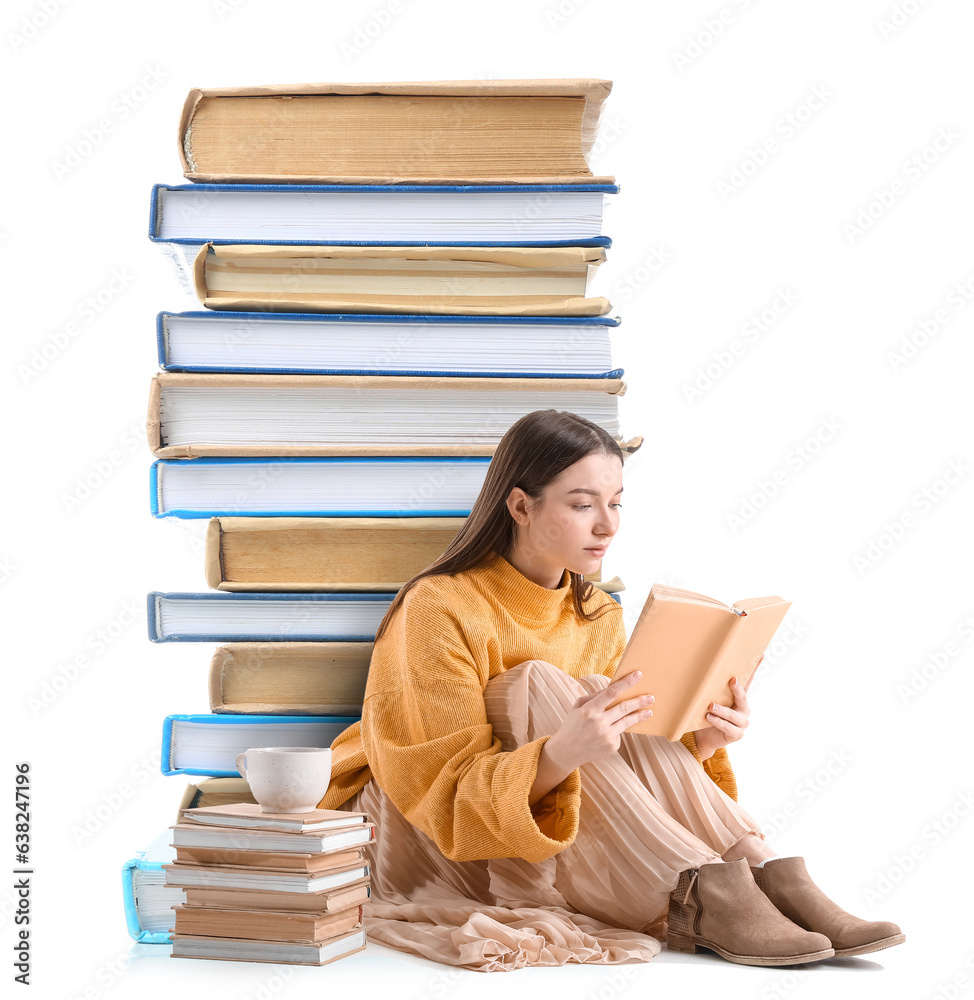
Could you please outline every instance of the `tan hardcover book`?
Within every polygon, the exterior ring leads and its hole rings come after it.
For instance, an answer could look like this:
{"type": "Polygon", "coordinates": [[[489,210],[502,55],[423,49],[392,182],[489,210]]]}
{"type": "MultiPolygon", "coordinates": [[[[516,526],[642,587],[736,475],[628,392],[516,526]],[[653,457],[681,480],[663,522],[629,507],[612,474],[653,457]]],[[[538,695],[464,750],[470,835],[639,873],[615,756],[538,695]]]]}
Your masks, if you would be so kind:
{"type": "Polygon", "coordinates": [[[206,582],[213,589],[239,591],[321,590],[326,591],[394,591],[441,555],[465,522],[465,518],[437,517],[395,518],[357,518],[224,517],[210,520],[206,536],[205,553],[206,582]]]}
{"type": "Polygon", "coordinates": [[[146,438],[158,458],[190,458],[210,455],[229,456],[401,455],[490,456],[512,423],[540,407],[572,411],[600,425],[618,441],[624,453],[632,453],[642,445],[642,436],[624,442],[619,435],[617,397],[626,393],[623,379],[517,378],[421,376],[234,374],[160,372],[151,379],[146,438]]]}
{"type": "Polygon", "coordinates": [[[202,887],[283,893],[318,894],[359,884],[370,877],[370,865],[359,850],[358,857],[335,870],[307,871],[237,865],[173,863],[162,866],[166,873],[166,885],[184,887],[202,887]]]}
{"type": "Polygon", "coordinates": [[[216,713],[341,715],[358,717],[361,713],[373,642],[324,642],[239,642],[218,647],[211,660],[209,675],[210,710],[216,713]]]}
{"type": "MultiPolygon", "coordinates": [[[[215,852],[225,852],[227,857],[253,854],[255,860],[245,860],[241,863],[270,867],[279,867],[274,861],[267,864],[257,858],[258,854],[278,854],[313,855],[313,864],[327,864],[330,857],[365,846],[374,840],[374,824],[353,820],[349,826],[308,832],[285,832],[278,830],[217,826],[191,821],[174,825],[171,829],[172,843],[179,849],[212,851],[214,863],[235,863],[231,860],[221,861],[215,852]]],[[[296,863],[287,867],[300,868],[302,864],[296,863]]]]}
{"type": "Polygon", "coordinates": [[[256,800],[250,790],[249,784],[244,778],[220,777],[211,777],[186,785],[177,810],[177,822],[182,822],[186,812],[202,807],[242,803],[256,804],[256,800]]]}
{"type": "MultiPolygon", "coordinates": [[[[180,864],[194,864],[206,866],[226,866],[269,869],[314,873],[333,870],[351,862],[358,853],[357,849],[341,849],[328,852],[302,853],[295,851],[272,851],[239,849],[220,847],[180,846],[175,847],[175,861],[180,864]]],[[[230,836],[241,837],[241,832],[234,832],[230,836]]]]}
{"type": "Polygon", "coordinates": [[[592,175],[586,159],[595,141],[603,103],[612,88],[610,80],[580,79],[489,80],[303,84],[190,90],[179,123],[179,152],[186,178],[199,182],[450,184],[455,183],[613,183],[613,177],[592,175]]]}
{"type": "Polygon", "coordinates": [[[610,704],[615,704],[641,695],[654,694],[653,716],[630,727],[627,731],[663,736],[672,741],[679,740],[684,733],[709,726],[705,714],[713,701],[731,708],[734,701],[727,683],[735,676],[744,685],[750,677],[791,604],[777,596],[744,600],[730,606],[696,592],[654,584],[613,676],[613,681],[639,668],[643,676],[610,704]]]}
{"type": "Polygon", "coordinates": [[[278,813],[266,812],[258,804],[238,803],[195,809],[189,818],[193,823],[219,828],[253,829],[289,833],[318,833],[346,827],[360,827],[370,821],[365,812],[317,808],[300,813],[278,813]]]}
{"type": "Polygon", "coordinates": [[[244,939],[260,941],[298,941],[319,942],[361,926],[362,906],[354,906],[335,913],[322,913],[261,909],[257,910],[193,907],[178,904],[172,907],[174,914],[174,934],[182,934],[244,939]]]}
{"type": "Polygon", "coordinates": [[[547,248],[521,247],[497,248],[470,246],[306,246],[251,244],[216,245],[203,244],[194,261],[193,277],[196,294],[206,308],[239,311],[442,314],[532,316],[599,316],[612,309],[607,298],[585,296],[591,268],[605,262],[603,247],[572,246],[547,248]]]}
{"type": "Polygon", "coordinates": [[[333,913],[366,903],[371,895],[371,888],[366,878],[343,888],[314,893],[285,893],[256,890],[204,887],[184,887],[184,905],[237,910],[241,909],[252,910],[262,909],[298,911],[312,913],[333,913]]]}
{"type": "Polygon", "coordinates": [[[321,966],[366,949],[365,928],[359,928],[350,932],[318,942],[260,941],[193,935],[173,935],[171,958],[188,958],[321,966]]]}

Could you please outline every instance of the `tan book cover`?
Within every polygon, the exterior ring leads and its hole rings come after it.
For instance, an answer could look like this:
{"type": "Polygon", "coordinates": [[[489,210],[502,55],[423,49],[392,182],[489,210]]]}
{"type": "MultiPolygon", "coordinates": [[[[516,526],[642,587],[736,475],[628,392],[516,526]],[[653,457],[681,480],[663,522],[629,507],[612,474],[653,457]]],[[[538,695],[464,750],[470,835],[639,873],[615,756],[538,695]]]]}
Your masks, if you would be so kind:
{"type": "Polygon", "coordinates": [[[440,556],[465,522],[465,518],[439,517],[394,518],[260,517],[227,517],[210,519],[205,544],[206,583],[214,589],[237,591],[394,591],[440,556]]]}
{"type": "Polygon", "coordinates": [[[360,716],[373,646],[371,642],[321,641],[317,642],[237,642],[218,647],[211,660],[209,674],[209,698],[211,711],[216,713],[277,714],[360,716]]]}
{"type": "Polygon", "coordinates": [[[241,909],[254,910],[263,909],[296,911],[314,913],[332,913],[368,902],[371,895],[369,880],[365,878],[338,889],[309,893],[289,893],[231,888],[200,887],[192,886],[184,888],[184,905],[236,910],[241,909]]]}
{"type": "MultiPolygon", "coordinates": [[[[374,823],[351,820],[350,825],[314,831],[289,831],[235,827],[225,827],[190,821],[172,826],[172,843],[180,849],[213,851],[235,856],[238,852],[245,855],[272,854],[312,855],[314,863],[325,863],[324,859],[344,851],[356,849],[374,841],[374,823]]],[[[248,864],[264,864],[260,861],[247,861],[248,864]]],[[[268,867],[278,867],[272,862],[268,867]]]]}
{"type": "Polygon", "coordinates": [[[256,804],[256,800],[250,790],[249,783],[241,777],[210,777],[186,785],[177,809],[177,822],[182,822],[186,812],[202,807],[229,804],[245,803],[256,804]]]}
{"type": "Polygon", "coordinates": [[[201,247],[194,261],[193,278],[197,296],[206,308],[238,311],[345,312],[535,316],[595,316],[607,314],[612,305],[603,297],[585,297],[590,270],[605,261],[603,247],[573,246],[547,248],[455,246],[310,246],[251,244],[217,245],[208,243],[201,247]]]}
{"type": "MultiPolygon", "coordinates": [[[[166,873],[166,885],[184,887],[237,889],[306,895],[338,890],[359,884],[370,877],[370,866],[361,849],[341,856],[343,864],[333,870],[307,871],[239,865],[203,864],[174,862],[161,866],[166,873]]],[[[338,858],[337,854],[328,857],[338,858]]]]}
{"type": "MultiPolygon", "coordinates": [[[[450,441],[401,443],[363,438],[359,441],[337,440],[331,429],[335,422],[329,415],[336,406],[344,410],[346,431],[355,408],[369,414],[388,412],[390,398],[398,405],[416,393],[416,404],[430,409],[430,420],[450,420],[448,407],[461,407],[466,392],[502,393],[505,404],[523,398],[523,414],[550,405],[578,412],[588,408],[589,393],[604,393],[614,397],[624,395],[627,384],[621,379],[451,377],[447,376],[304,375],[157,372],[150,384],[147,429],[148,445],[157,458],[190,458],[208,456],[249,456],[440,455],[451,456],[492,455],[502,435],[519,415],[512,415],[509,422],[494,418],[488,427],[482,420],[477,442],[450,441]],[[245,409],[253,404],[257,393],[274,395],[269,412],[276,422],[293,425],[314,419],[321,430],[318,439],[298,443],[292,438],[252,443],[214,443],[204,440],[191,440],[183,434],[175,441],[164,415],[171,391],[212,399],[214,389],[220,391],[221,413],[230,402],[245,409]],[[326,390],[316,394],[309,410],[301,410],[289,390],[326,390]]],[[[624,454],[635,452],[642,444],[642,435],[628,440],[617,439],[624,454]]]]}
{"type": "Polygon", "coordinates": [[[174,906],[174,933],[267,941],[301,941],[318,942],[361,926],[362,922],[362,907],[358,905],[333,913],[300,912],[281,909],[237,909],[193,907],[178,904],[174,906]]]}
{"type": "Polygon", "coordinates": [[[362,848],[345,849],[328,853],[308,853],[237,850],[220,848],[182,847],[176,846],[175,863],[179,865],[191,865],[215,868],[238,868],[271,870],[282,873],[303,873],[312,874],[339,871],[352,865],[363,857],[362,848]]]}
{"type": "Polygon", "coordinates": [[[173,936],[171,957],[231,961],[260,962],[321,966],[364,950],[366,946],[365,928],[360,928],[342,935],[314,943],[289,941],[273,942],[181,934],[173,936]]]}
{"type": "Polygon", "coordinates": [[[178,147],[185,177],[196,182],[432,184],[471,183],[613,183],[612,176],[593,176],[586,160],[595,141],[604,102],[613,84],[599,79],[555,79],[313,83],[190,90],[179,122],[178,147]]]}
{"type": "Polygon", "coordinates": [[[275,832],[317,832],[348,827],[360,827],[370,820],[365,812],[316,808],[300,813],[274,813],[265,811],[255,803],[235,803],[195,809],[189,818],[192,823],[217,828],[238,828],[264,830],[275,832]]]}
{"type": "Polygon", "coordinates": [[[613,676],[613,681],[639,668],[643,676],[610,704],[614,705],[641,695],[655,695],[651,717],[630,727],[627,731],[663,736],[672,741],[679,740],[684,733],[709,726],[705,713],[713,701],[730,708],[734,702],[728,684],[733,676],[746,685],[791,604],[778,596],[742,600],[731,606],[691,591],[654,584],[613,676]]]}

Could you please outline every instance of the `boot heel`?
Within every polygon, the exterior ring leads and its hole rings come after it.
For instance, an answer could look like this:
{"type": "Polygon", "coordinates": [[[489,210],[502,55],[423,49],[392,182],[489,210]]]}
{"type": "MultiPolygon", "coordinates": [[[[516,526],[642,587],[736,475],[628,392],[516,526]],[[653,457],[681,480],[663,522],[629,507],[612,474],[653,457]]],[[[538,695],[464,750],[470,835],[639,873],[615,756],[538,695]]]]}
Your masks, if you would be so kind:
{"type": "Polygon", "coordinates": [[[666,941],[668,950],[673,951],[692,954],[696,953],[697,946],[691,938],[681,934],[673,932],[668,932],[666,941]]]}

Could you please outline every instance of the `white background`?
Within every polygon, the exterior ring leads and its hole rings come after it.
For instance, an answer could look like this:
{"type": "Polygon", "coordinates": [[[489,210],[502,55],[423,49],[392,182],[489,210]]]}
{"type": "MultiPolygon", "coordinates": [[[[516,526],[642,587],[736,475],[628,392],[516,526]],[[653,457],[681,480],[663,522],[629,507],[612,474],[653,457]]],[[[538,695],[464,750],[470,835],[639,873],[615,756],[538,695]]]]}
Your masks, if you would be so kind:
{"type": "MultiPolygon", "coordinates": [[[[7,642],[7,790],[13,787],[13,761],[30,760],[33,783],[32,987],[42,998],[265,997],[382,989],[413,999],[495,993],[612,1000],[618,996],[853,997],[870,988],[889,997],[972,996],[969,732],[974,594],[970,584],[974,450],[971,440],[972,199],[972,9],[961,0],[783,3],[686,0],[679,4],[519,0],[477,5],[432,0],[325,3],[213,0],[146,5],[102,0],[5,3],[2,40],[7,114],[0,255],[8,281],[2,377],[7,470],[0,558],[7,642]],[[787,645],[772,651],[752,685],[752,727],[731,750],[744,806],[762,823],[778,853],[803,855],[815,880],[851,912],[900,922],[908,943],[887,952],[792,970],[739,968],[710,955],[662,955],[645,966],[524,970],[500,978],[441,967],[378,947],[323,970],[169,960],[167,947],[133,946],[122,922],[120,865],[172,823],[184,780],[158,773],[159,734],[165,713],[204,711],[210,646],[156,646],[147,642],[143,603],[148,590],[204,590],[200,522],[158,522],[149,515],[144,424],[157,310],[195,308],[146,234],[150,184],[181,181],[175,136],[181,103],[191,85],[575,76],[613,79],[593,168],[619,180],[604,229],[614,240],[597,286],[622,318],[613,349],[630,389],[621,402],[623,433],[646,438],[627,466],[622,530],[603,568],[626,581],[629,624],[654,579],[703,591],[727,601],[774,592],[792,599],[787,645]],[[79,498],[80,478],[103,482],[79,498]]],[[[5,977],[12,980],[13,891],[0,889],[5,977]]],[[[0,858],[12,871],[12,814],[0,858]]]]}

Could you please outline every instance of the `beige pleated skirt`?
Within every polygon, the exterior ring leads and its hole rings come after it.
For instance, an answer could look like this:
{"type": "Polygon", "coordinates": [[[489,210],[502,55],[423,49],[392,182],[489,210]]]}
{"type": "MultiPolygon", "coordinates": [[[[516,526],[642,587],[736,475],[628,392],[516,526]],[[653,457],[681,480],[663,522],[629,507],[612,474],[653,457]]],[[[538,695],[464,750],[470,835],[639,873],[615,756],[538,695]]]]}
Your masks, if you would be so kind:
{"type": "MultiPolygon", "coordinates": [[[[377,825],[376,841],[369,847],[373,897],[364,910],[368,939],[432,960],[479,971],[505,971],[528,966],[550,966],[571,963],[616,964],[651,960],[661,949],[669,894],[681,871],[718,858],[748,832],[762,835],[756,822],[712,781],[684,744],[646,735],[625,733],[618,754],[581,766],[581,804],[578,833],[572,844],[547,861],[533,864],[517,858],[457,862],[446,859],[429,837],[409,823],[373,779],[341,808],[367,812],[377,825]]],[[[576,679],[545,661],[529,660],[490,680],[484,692],[487,716],[505,751],[555,732],[578,697],[603,688],[610,679],[599,674],[576,679]]]]}

